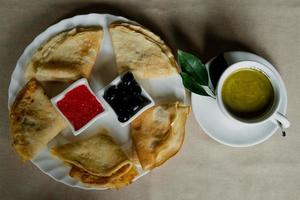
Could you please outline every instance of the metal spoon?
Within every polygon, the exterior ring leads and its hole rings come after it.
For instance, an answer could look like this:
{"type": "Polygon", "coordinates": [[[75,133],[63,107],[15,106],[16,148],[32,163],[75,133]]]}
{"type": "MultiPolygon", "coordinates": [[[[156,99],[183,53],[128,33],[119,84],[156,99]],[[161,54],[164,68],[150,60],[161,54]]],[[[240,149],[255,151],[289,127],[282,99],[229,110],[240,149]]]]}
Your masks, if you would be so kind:
{"type": "Polygon", "coordinates": [[[281,122],[277,120],[277,122],[281,130],[283,138],[284,137],[286,136],[286,133],[283,127],[281,122]]]}

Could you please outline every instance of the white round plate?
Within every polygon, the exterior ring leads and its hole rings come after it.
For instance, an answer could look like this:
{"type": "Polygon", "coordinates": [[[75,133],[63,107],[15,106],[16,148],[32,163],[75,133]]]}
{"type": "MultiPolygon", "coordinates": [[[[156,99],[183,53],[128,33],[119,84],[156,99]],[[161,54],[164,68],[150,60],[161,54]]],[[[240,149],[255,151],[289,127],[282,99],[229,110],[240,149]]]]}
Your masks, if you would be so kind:
{"type": "MultiPolygon", "coordinates": [[[[90,14],[86,15],[80,15],[67,19],[61,21],[56,24],[51,26],[35,38],[27,47],[18,61],[12,75],[8,93],[9,93],[8,105],[9,110],[17,94],[26,82],[24,75],[26,65],[36,50],[46,41],[58,33],[77,27],[84,27],[97,26],[102,27],[104,35],[101,44],[101,48],[94,67],[90,82],[91,86],[95,93],[111,81],[117,76],[117,72],[115,58],[108,28],[109,24],[115,21],[121,21],[136,24],[135,22],[122,17],[105,14],[90,14]]],[[[100,128],[106,128],[114,139],[122,148],[127,154],[131,154],[131,140],[128,126],[121,127],[112,112],[104,118],[99,119],[90,127],[86,131],[75,137],[71,133],[70,129],[65,130],[51,141],[46,148],[37,155],[32,161],[40,170],[56,180],[70,186],[85,189],[107,189],[105,188],[95,188],[84,185],[69,176],[70,167],[66,166],[62,161],[51,156],[49,149],[53,146],[59,145],[85,137],[96,132],[100,128]]],[[[143,81],[138,80],[143,87],[151,96],[156,103],[167,101],[185,101],[185,91],[180,78],[179,74],[165,78],[148,79],[143,81]]],[[[61,82],[60,85],[56,84],[52,85],[46,85],[46,91],[51,93],[50,97],[58,94],[62,90],[56,90],[62,85],[67,86],[61,82]]],[[[139,176],[135,180],[139,178],[147,173],[137,166],[139,172],[139,176]]]]}
{"type": "MultiPolygon", "coordinates": [[[[220,143],[230,146],[235,147],[246,147],[258,144],[266,140],[272,136],[276,131],[279,127],[277,125],[270,121],[256,125],[245,125],[231,120],[225,116],[219,108],[217,104],[216,100],[209,97],[202,96],[192,93],[191,102],[192,100],[192,109],[195,117],[197,121],[201,127],[205,132],[209,136],[220,143]]],[[[282,100],[279,107],[279,112],[286,114],[287,104],[287,94],[285,86],[279,74],[275,68],[268,61],[261,57],[257,55],[246,52],[235,51],[231,52],[225,52],[224,55],[228,64],[229,65],[241,61],[254,61],[259,62],[270,68],[278,78],[280,89],[281,87],[280,93],[282,100]]],[[[214,58],[206,64],[207,70],[214,58]]]]}

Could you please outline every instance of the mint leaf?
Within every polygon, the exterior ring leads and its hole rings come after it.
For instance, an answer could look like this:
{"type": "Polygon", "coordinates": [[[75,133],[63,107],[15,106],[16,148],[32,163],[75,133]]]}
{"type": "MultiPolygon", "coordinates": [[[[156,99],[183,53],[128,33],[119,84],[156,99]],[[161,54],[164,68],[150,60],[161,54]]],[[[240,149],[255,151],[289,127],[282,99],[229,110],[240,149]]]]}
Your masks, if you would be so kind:
{"type": "Polygon", "coordinates": [[[188,74],[184,72],[181,72],[180,75],[181,75],[184,86],[189,90],[194,93],[205,96],[210,96],[205,90],[193,77],[188,74]]]}
{"type": "Polygon", "coordinates": [[[204,85],[207,86],[208,84],[208,74],[205,65],[195,56],[186,52],[184,52],[180,50],[178,50],[178,60],[182,70],[182,72],[184,72],[193,77],[200,85],[204,85]]]}

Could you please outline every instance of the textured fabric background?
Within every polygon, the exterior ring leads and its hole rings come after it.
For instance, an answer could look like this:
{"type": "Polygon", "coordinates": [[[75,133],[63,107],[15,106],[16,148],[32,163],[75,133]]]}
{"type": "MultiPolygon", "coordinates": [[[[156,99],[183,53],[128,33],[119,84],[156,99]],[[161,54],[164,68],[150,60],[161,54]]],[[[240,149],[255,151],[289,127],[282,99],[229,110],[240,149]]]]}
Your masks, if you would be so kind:
{"type": "Polygon", "coordinates": [[[177,200],[201,199],[206,200],[222,199],[239,200],[283,200],[292,200],[299,199],[300,193],[300,127],[299,119],[300,75],[300,0],[293,0],[171,0],[167,1],[157,0],[136,1],[128,0],[120,1],[112,0],[104,1],[28,0],[24,1],[8,0],[0,0],[0,114],[0,199],[5,200],[16,199],[23,200],[47,199],[51,200],[62,199],[100,199],[104,200],[123,199],[164,200],[168,199],[177,200]],[[201,57],[205,61],[222,51],[233,50],[244,50],[256,53],[264,57],[274,64],[282,76],[288,90],[289,103],[288,108],[288,116],[292,124],[284,139],[278,131],[270,140],[259,145],[248,148],[231,148],[217,143],[204,134],[191,114],[187,125],[185,142],[181,151],[164,165],[128,187],[119,190],[99,191],[85,191],[71,188],[56,182],[41,172],[30,163],[22,164],[14,153],[10,145],[8,127],[7,92],[11,74],[18,58],[34,37],[49,26],[66,17],[90,12],[107,13],[122,15],[139,22],[159,35],[170,45],[174,52],[179,48],[193,53],[201,57]]]}

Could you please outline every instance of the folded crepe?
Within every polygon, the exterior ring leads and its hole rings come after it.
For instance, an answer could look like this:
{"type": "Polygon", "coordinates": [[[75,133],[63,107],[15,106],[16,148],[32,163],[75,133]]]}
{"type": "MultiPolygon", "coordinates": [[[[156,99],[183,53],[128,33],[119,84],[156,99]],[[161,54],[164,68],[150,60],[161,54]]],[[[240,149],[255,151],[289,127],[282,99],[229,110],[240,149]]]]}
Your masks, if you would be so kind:
{"type": "Polygon", "coordinates": [[[175,59],[170,50],[160,38],[148,30],[140,26],[130,24],[126,23],[119,23],[110,25],[110,31],[118,68],[118,72],[122,73],[126,71],[132,71],[136,77],[142,79],[164,77],[176,74],[177,72],[177,67],[175,59]]]}
{"type": "Polygon", "coordinates": [[[48,142],[67,126],[66,122],[64,120],[56,110],[51,103],[40,84],[34,79],[33,79],[28,82],[18,94],[11,108],[10,113],[10,129],[12,140],[12,145],[16,152],[21,158],[24,162],[31,159],[42,149],[46,146],[48,142]]]}
{"type": "Polygon", "coordinates": [[[96,187],[105,188],[118,188],[122,186],[127,185],[132,182],[137,173],[132,163],[120,148],[113,141],[110,136],[106,135],[106,130],[101,130],[101,132],[88,138],[78,141],[66,144],[52,149],[51,153],[71,166],[70,176],[80,181],[85,184],[96,187]]]}
{"type": "Polygon", "coordinates": [[[190,111],[190,107],[176,102],[176,103],[160,105],[155,106],[147,110],[132,122],[131,127],[131,133],[134,145],[140,162],[144,170],[150,170],[161,165],[162,164],[178,152],[183,143],[185,130],[185,125],[188,115],[190,111]]]}
{"type": "Polygon", "coordinates": [[[91,72],[97,56],[103,34],[102,30],[98,28],[75,28],[69,31],[60,33],[49,40],[42,46],[39,48],[33,56],[26,69],[25,75],[27,79],[35,78],[40,81],[72,81],[82,77],[88,78],[91,72]]]}

